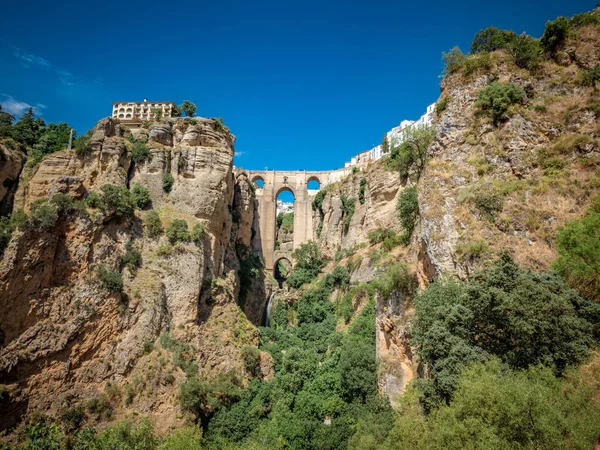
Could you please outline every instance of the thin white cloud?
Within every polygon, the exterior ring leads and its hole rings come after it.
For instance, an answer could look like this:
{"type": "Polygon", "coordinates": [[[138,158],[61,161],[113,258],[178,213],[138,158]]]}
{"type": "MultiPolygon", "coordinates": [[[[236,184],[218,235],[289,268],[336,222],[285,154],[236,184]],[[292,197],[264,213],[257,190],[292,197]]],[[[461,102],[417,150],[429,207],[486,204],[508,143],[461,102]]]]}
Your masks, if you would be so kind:
{"type": "Polygon", "coordinates": [[[57,66],[44,58],[27,52],[19,47],[13,46],[13,55],[20,60],[24,67],[29,68],[33,67],[33,66],[54,72],[62,84],[66,86],[72,86],[76,85],[75,77],[72,73],[57,66]]]}
{"type": "Polygon", "coordinates": [[[247,152],[237,151],[235,153],[234,151],[234,156],[238,156],[239,157],[246,153],[247,152]]]}
{"type": "Polygon", "coordinates": [[[26,102],[20,101],[9,95],[5,94],[0,94],[4,99],[0,102],[3,111],[15,116],[18,117],[25,113],[29,108],[33,108],[34,113],[38,116],[42,116],[42,110],[47,108],[47,106],[43,104],[39,103],[32,105],[26,102]]]}

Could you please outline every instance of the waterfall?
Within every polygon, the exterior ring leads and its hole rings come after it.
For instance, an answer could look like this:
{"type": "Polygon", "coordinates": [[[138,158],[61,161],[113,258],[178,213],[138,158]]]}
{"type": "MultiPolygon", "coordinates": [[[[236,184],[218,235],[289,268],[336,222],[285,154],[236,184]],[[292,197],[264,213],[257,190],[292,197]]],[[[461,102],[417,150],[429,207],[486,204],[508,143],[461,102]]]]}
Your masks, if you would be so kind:
{"type": "Polygon", "coordinates": [[[270,326],[270,320],[272,305],[272,301],[275,295],[275,292],[273,292],[270,296],[268,302],[265,314],[265,326],[270,326]]]}

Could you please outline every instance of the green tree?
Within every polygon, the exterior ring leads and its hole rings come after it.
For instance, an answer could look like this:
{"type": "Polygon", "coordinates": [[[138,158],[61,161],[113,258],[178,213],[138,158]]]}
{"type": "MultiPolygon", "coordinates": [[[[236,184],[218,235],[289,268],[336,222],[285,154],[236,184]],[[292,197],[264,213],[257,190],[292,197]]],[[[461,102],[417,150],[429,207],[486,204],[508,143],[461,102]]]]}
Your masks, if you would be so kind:
{"type": "Polygon", "coordinates": [[[190,240],[190,235],[188,231],[188,225],[186,220],[180,219],[175,219],[168,224],[166,231],[166,235],[170,242],[173,245],[179,242],[186,242],[190,240]]]}
{"type": "Polygon", "coordinates": [[[144,223],[147,234],[149,238],[155,238],[161,235],[163,232],[162,222],[161,221],[158,213],[153,210],[149,210],[146,214],[144,223]]]}
{"type": "Polygon", "coordinates": [[[184,100],[183,102],[178,108],[185,113],[185,115],[189,117],[193,117],[197,109],[196,105],[188,100],[184,100]]]}
{"type": "Polygon", "coordinates": [[[533,364],[541,363],[560,374],[570,365],[580,363],[599,334],[600,305],[581,297],[553,273],[535,273],[523,270],[504,253],[498,260],[495,267],[478,273],[465,283],[451,281],[434,283],[414,300],[417,316],[413,329],[413,345],[417,345],[419,354],[430,366],[434,380],[423,380],[421,384],[430,399],[449,399],[458,382],[460,370],[470,363],[487,361],[493,354],[513,368],[523,369],[533,364]]]}
{"type": "Polygon", "coordinates": [[[163,191],[166,193],[170,193],[172,189],[174,182],[174,178],[172,174],[168,172],[163,174],[163,191]]]}
{"type": "Polygon", "coordinates": [[[389,153],[390,149],[389,142],[387,135],[388,134],[384,134],[381,145],[381,151],[384,155],[388,153],[389,153]]]}
{"type": "Polygon", "coordinates": [[[473,54],[481,52],[491,52],[503,49],[509,49],[517,36],[514,32],[507,30],[501,30],[495,27],[489,27],[483,30],[482,30],[476,34],[471,44],[470,53],[473,54]]]}
{"type": "Polygon", "coordinates": [[[121,273],[117,271],[113,271],[108,269],[105,265],[99,264],[96,268],[96,276],[101,282],[104,288],[109,292],[121,292],[123,288],[123,282],[121,273]]]}
{"type": "Polygon", "coordinates": [[[133,216],[134,208],[130,192],[127,188],[110,184],[106,184],[101,187],[104,207],[109,215],[113,215],[118,218],[121,219],[133,216]]]}
{"type": "Polygon", "coordinates": [[[171,117],[181,117],[182,113],[178,106],[173,106],[171,110],[171,117]]]}
{"type": "Polygon", "coordinates": [[[566,18],[561,16],[554,20],[546,22],[545,30],[540,40],[540,42],[544,50],[551,53],[555,53],[565,40],[568,34],[569,28],[569,20],[566,18]]]}
{"type": "Polygon", "coordinates": [[[138,209],[143,209],[151,205],[151,200],[148,189],[137,182],[133,187],[131,191],[131,199],[134,206],[138,209]]]}
{"type": "Polygon", "coordinates": [[[467,56],[461,51],[459,47],[454,47],[447,53],[442,52],[442,59],[444,64],[444,68],[442,74],[445,76],[457,72],[461,68],[462,68],[467,58],[467,56]]]}
{"type": "Polygon", "coordinates": [[[507,111],[509,106],[519,102],[526,98],[525,93],[521,87],[511,83],[507,83],[493,82],[480,91],[475,105],[488,114],[496,125],[503,117],[507,111]]]}
{"type": "Polygon", "coordinates": [[[30,107],[26,113],[15,123],[12,129],[12,137],[17,141],[31,147],[34,145],[45,131],[45,122],[40,118],[35,119],[33,108],[30,107]]]}
{"type": "Polygon", "coordinates": [[[317,277],[321,268],[326,264],[323,260],[322,255],[318,246],[315,242],[311,241],[301,244],[293,253],[293,257],[296,263],[294,270],[291,275],[287,278],[287,283],[292,287],[297,288],[306,283],[310,282],[317,277]]]}
{"type": "Polygon", "coordinates": [[[600,433],[600,409],[592,397],[594,391],[580,381],[575,373],[564,379],[557,378],[550,369],[538,365],[522,371],[509,370],[495,358],[484,364],[471,365],[462,372],[452,401],[427,416],[423,413],[418,400],[418,392],[410,388],[400,401],[396,422],[382,448],[388,450],[399,448],[421,449],[432,448],[458,449],[469,448],[519,449],[524,448],[590,448],[595,444],[600,433]]]}
{"type": "Polygon", "coordinates": [[[401,178],[405,180],[409,177],[410,173],[414,173],[418,181],[424,169],[428,159],[428,150],[435,137],[435,129],[428,125],[422,125],[420,126],[409,126],[403,130],[399,145],[393,145],[390,156],[387,162],[387,167],[392,170],[397,170],[400,174],[401,178]]]}
{"type": "Polygon", "coordinates": [[[419,213],[417,186],[413,185],[405,188],[401,193],[398,199],[396,207],[398,218],[404,231],[402,238],[402,241],[406,244],[410,243],[410,238],[414,229],[419,213]]]}
{"type": "Polygon", "coordinates": [[[559,230],[556,242],[558,257],[554,265],[556,269],[566,280],[568,284],[590,298],[600,301],[600,194],[597,194],[592,200],[591,204],[585,216],[580,219],[568,222],[559,230]]]}
{"type": "Polygon", "coordinates": [[[53,227],[56,223],[58,219],[58,210],[56,206],[45,200],[36,200],[31,206],[31,215],[30,222],[33,227],[39,230],[53,227]]]}
{"type": "Polygon", "coordinates": [[[12,125],[15,120],[15,116],[3,111],[2,106],[0,103],[0,137],[5,137],[12,138],[12,125]]]}
{"type": "MultiPolygon", "coordinates": [[[[39,151],[42,154],[47,154],[56,152],[67,148],[70,137],[71,127],[65,122],[61,122],[57,124],[51,123],[46,127],[41,135],[33,146],[35,150],[39,151]]],[[[76,137],[76,133],[74,133],[74,138],[76,137]]]]}
{"type": "Polygon", "coordinates": [[[147,161],[150,156],[150,150],[144,141],[138,140],[133,145],[132,155],[132,159],[136,164],[140,165],[147,161]]]}

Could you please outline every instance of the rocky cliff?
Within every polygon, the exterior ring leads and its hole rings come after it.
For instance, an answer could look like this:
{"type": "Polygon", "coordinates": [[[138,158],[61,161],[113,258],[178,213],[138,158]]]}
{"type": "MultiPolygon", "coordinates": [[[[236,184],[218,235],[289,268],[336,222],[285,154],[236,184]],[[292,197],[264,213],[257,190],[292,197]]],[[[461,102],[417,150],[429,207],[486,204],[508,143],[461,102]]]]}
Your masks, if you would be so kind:
{"type": "MultiPolygon", "coordinates": [[[[106,211],[87,208],[61,213],[53,227],[28,227],[15,232],[0,264],[0,381],[3,387],[1,417],[2,428],[11,427],[24,415],[40,409],[53,415],[90,401],[105,402],[104,410],[121,417],[138,413],[149,415],[161,430],[181,421],[176,394],[177,381],[185,377],[183,369],[197,371],[206,379],[234,371],[244,375],[239,349],[245,345],[256,346],[258,334],[237,305],[239,257],[235,247],[250,245],[254,202],[248,179],[232,175],[233,137],[221,124],[209,119],[182,119],[152,124],[133,133],[113,119],[102,119],[97,125],[85,152],[63,151],[49,155],[36,167],[28,168],[21,178],[14,206],[29,211],[36,202],[63,193],[78,201],[106,184],[127,187],[138,183],[148,189],[152,209],[157,212],[164,228],[175,219],[184,219],[190,229],[201,223],[206,231],[195,241],[170,244],[167,237],[149,237],[143,225],[145,211],[136,211],[132,217],[121,219],[106,211]],[[108,291],[98,276],[99,267],[123,273],[123,288],[119,291],[108,291]],[[135,162],[131,154],[134,142],[144,142],[150,152],[145,162],[135,162]],[[140,267],[132,268],[124,258],[134,248],[141,256],[140,267]],[[167,172],[175,179],[169,193],[162,188],[167,172]]],[[[20,164],[3,165],[3,177],[15,177],[20,164]]]]}
{"type": "MultiPolygon", "coordinates": [[[[532,71],[515,66],[514,57],[503,51],[492,52],[488,60],[473,70],[458,70],[444,77],[434,125],[435,137],[427,152],[428,160],[422,173],[411,173],[403,180],[396,171],[386,169],[386,159],[369,164],[345,179],[329,187],[314,215],[315,239],[326,254],[349,267],[355,283],[373,280],[386,264],[397,262],[407,264],[422,287],[439,276],[454,276],[462,279],[491,264],[500,251],[509,251],[520,265],[538,271],[547,270],[557,257],[554,245],[557,230],[569,220],[583,216],[593,194],[600,188],[600,133],[597,89],[585,79],[600,65],[600,34],[597,26],[584,26],[570,36],[553,58],[547,58],[532,71]],[[416,186],[418,194],[418,219],[409,245],[402,247],[391,239],[387,245],[372,241],[367,245],[370,232],[389,230],[397,236],[402,232],[396,209],[398,198],[407,186],[416,186]],[[479,93],[493,82],[515,85],[525,93],[524,98],[509,107],[498,121],[491,120],[477,103],[479,93]]],[[[377,346],[380,363],[380,388],[394,398],[420,370],[409,343],[412,308],[409,299],[391,297],[377,299],[377,346]]]]}

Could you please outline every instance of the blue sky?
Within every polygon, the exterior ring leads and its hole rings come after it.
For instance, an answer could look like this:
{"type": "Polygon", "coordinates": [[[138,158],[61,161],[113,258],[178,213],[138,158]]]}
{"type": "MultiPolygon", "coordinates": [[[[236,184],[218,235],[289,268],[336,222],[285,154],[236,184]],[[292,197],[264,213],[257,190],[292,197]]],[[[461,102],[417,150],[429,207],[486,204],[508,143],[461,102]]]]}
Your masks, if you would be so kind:
{"type": "Polygon", "coordinates": [[[377,145],[386,131],[405,119],[417,119],[440,95],[441,53],[456,45],[467,51],[474,33],[490,25],[540,36],[547,20],[593,9],[594,1],[437,1],[421,2],[379,1],[307,1],[117,2],[108,0],[100,4],[81,1],[52,2],[31,0],[4,4],[0,16],[0,101],[6,109],[20,111],[30,104],[48,121],[67,121],[81,134],[111,112],[111,101],[148,100],[194,101],[198,106],[198,115],[222,117],[237,137],[235,165],[251,169],[288,169],[322,170],[339,168],[354,154],[377,145]]]}

